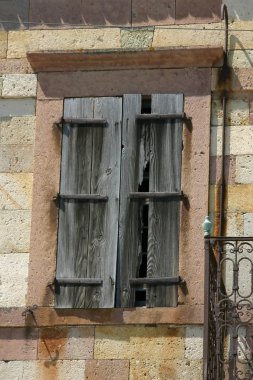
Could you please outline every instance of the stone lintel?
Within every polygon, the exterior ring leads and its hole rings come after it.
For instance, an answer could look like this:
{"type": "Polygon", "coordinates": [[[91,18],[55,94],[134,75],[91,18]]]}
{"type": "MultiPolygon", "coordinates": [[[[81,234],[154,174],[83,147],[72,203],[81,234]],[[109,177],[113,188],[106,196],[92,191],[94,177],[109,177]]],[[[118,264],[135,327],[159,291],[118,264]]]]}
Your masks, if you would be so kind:
{"type": "Polygon", "coordinates": [[[223,57],[223,48],[220,46],[197,47],[176,47],[165,49],[125,50],[120,49],[112,50],[105,50],[65,51],[52,51],[28,52],[27,57],[31,65],[35,72],[65,71],[88,70],[108,70],[136,69],[137,66],[139,69],[156,68],[182,68],[193,67],[197,68],[212,67],[217,67],[221,66],[223,57]]]}

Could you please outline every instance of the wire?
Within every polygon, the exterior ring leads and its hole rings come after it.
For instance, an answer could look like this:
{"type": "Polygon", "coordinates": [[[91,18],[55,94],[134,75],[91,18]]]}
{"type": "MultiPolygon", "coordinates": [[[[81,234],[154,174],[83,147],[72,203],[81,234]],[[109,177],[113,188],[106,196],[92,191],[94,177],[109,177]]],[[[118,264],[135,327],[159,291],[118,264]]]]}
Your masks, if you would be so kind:
{"type": "MultiPolygon", "coordinates": [[[[141,26],[135,26],[113,25],[88,25],[84,24],[54,23],[42,23],[38,24],[37,22],[30,22],[28,21],[20,22],[8,20],[0,20],[0,24],[5,24],[24,25],[28,25],[47,26],[58,26],[71,27],[71,26],[80,28],[85,29],[94,29],[115,28],[130,29],[128,30],[135,29],[150,29],[156,27],[160,29],[176,30],[199,31],[224,31],[224,28],[215,28],[203,27],[199,28],[195,27],[188,27],[184,25],[180,26],[163,25],[141,26]]],[[[253,29],[236,29],[231,28],[228,32],[253,32],[253,29]]]]}

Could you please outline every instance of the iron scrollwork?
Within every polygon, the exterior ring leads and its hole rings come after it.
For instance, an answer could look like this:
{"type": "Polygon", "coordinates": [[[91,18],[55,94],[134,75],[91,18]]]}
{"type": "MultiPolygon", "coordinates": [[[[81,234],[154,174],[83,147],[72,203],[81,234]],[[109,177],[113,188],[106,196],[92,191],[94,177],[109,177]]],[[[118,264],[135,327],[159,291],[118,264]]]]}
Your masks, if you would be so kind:
{"type": "Polygon", "coordinates": [[[207,344],[205,344],[205,380],[220,380],[224,379],[233,380],[253,380],[253,238],[232,238],[218,237],[206,239],[206,276],[209,282],[206,294],[207,298],[205,324],[207,344]]]}

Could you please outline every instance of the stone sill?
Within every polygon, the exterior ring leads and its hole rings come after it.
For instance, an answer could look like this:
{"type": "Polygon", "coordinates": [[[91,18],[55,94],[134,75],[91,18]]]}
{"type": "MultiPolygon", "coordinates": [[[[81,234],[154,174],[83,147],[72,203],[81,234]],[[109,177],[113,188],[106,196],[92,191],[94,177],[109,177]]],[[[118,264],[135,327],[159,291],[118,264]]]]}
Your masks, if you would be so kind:
{"type": "Polygon", "coordinates": [[[137,69],[174,68],[187,68],[191,67],[198,68],[221,67],[223,59],[223,47],[219,46],[198,46],[194,47],[183,47],[136,50],[124,50],[120,49],[112,50],[97,50],[75,51],[50,51],[28,52],[27,57],[32,67],[35,72],[51,72],[66,71],[89,70],[128,70],[137,69]]]}
{"type": "Polygon", "coordinates": [[[160,325],[164,324],[175,325],[199,325],[203,324],[204,309],[204,305],[180,305],[175,308],[152,308],[114,309],[56,309],[48,307],[38,307],[34,312],[34,318],[31,314],[26,316],[22,315],[26,309],[21,307],[17,308],[0,308],[0,327],[15,327],[34,326],[38,327],[55,326],[87,325],[91,326],[100,325],[135,325],[139,324],[150,325],[160,325]]]}

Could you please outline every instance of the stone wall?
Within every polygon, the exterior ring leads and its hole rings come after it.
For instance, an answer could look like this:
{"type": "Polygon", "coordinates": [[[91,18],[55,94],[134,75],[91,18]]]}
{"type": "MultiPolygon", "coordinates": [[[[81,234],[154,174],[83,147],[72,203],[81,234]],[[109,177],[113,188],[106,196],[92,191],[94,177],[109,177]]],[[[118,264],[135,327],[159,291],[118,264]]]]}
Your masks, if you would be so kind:
{"type": "MultiPolygon", "coordinates": [[[[83,19],[83,1],[70,2],[75,12],[69,10],[69,1],[64,1],[60,8],[57,0],[54,11],[44,1],[34,0],[23,2],[20,9],[18,1],[0,1],[1,19],[9,20],[0,32],[0,278],[0,306],[6,314],[14,307],[20,309],[20,315],[26,303],[30,242],[31,212],[32,205],[34,132],[36,121],[37,76],[33,71],[26,57],[27,51],[60,50],[139,48],[147,48],[191,46],[224,45],[224,25],[219,19],[218,2],[212,0],[206,14],[198,1],[163,1],[160,13],[146,1],[134,1],[132,10],[128,1],[121,1],[117,17],[113,18],[111,10],[115,4],[111,0],[109,10],[98,12],[91,8],[83,19]],[[107,27],[87,29],[82,28],[82,23],[99,24],[107,27]],[[141,27],[133,30],[126,27],[130,24],[141,27]],[[172,24],[179,26],[175,30],[172,24]]],[[[195,380],[202,379],[202,326],[155,325],[125,326],[19,327],[12,329],[11,325],[0,328],[0,378],[4,380],[21,379],[39,379],[80,380],[84,379],[177,380],[185,378],[195,380]]],[[[230,20],[229,47],[229,63],[232,69],[229,83],[227,124],[226,175],[228,185],[226,189],[226,234],[232,236],[253,235],[253,208],[252,204],[253,174],[253,49],[252,32],[246,30],[253,30],[253,12],[251,0],[228,0],[230,20]]],[[[218,82],[218,68],[213,68],[212,73],[212,103],[210,177],[210,210],[214,223],[217,218],[217,183],[220,171],[222,109],[220,88],[218,82]]]]}
{"type": "Polygon", "coordinates": [[[10,328],[0,329],[0,333],[4,343],[0,348],[1,359],[0,366],[1,379],[54,380],[102,380],[117,379],[121,380],[158,379],[181,379],[185,377],[189,379],[201,379],[202,369],[202,326],[189,327],[159,326],[153,327],[147,326],[101,327],[55,327],[30,330],[26,328],[16,329],[10,328]]]}

